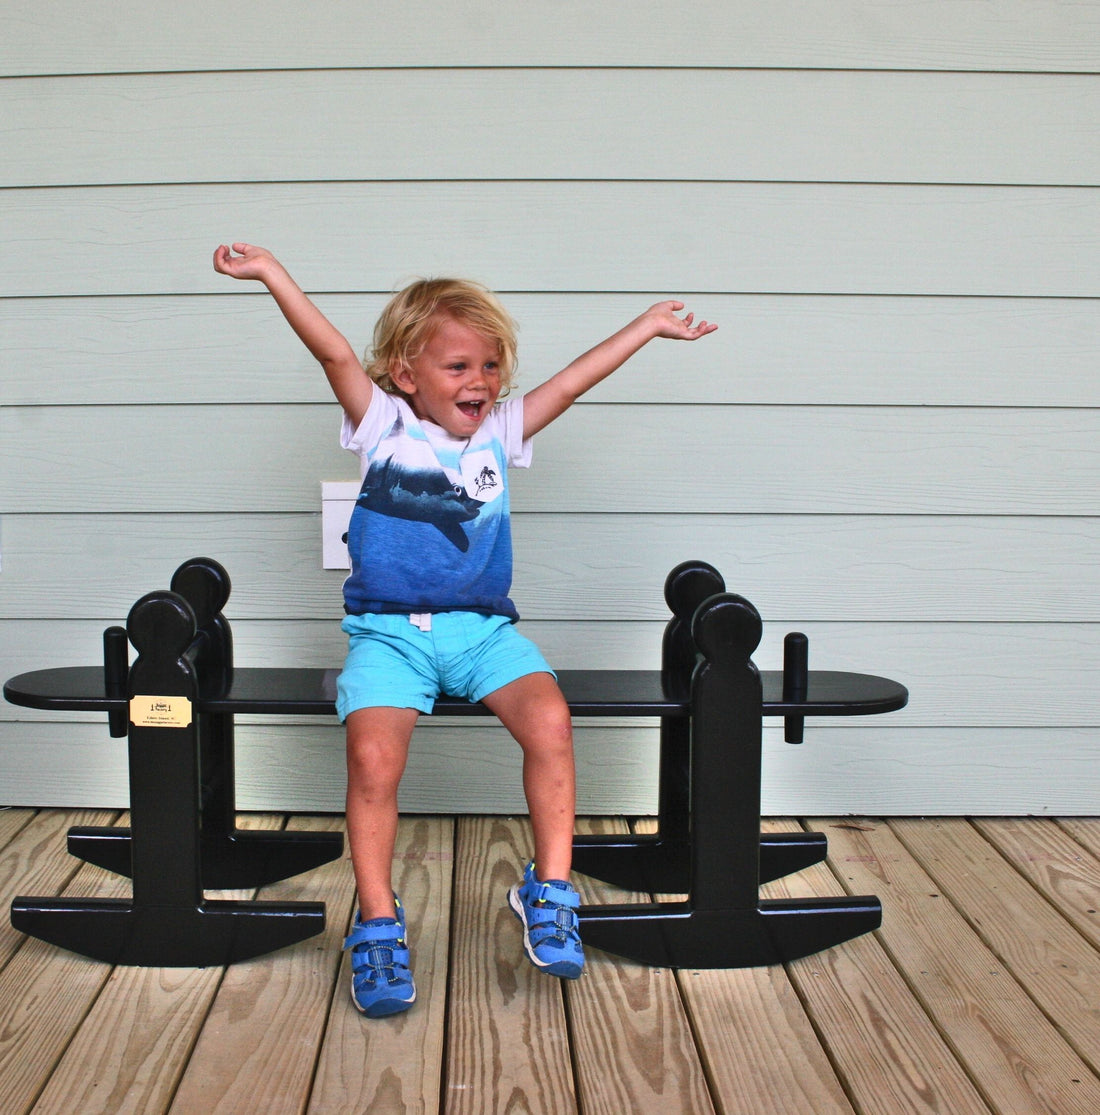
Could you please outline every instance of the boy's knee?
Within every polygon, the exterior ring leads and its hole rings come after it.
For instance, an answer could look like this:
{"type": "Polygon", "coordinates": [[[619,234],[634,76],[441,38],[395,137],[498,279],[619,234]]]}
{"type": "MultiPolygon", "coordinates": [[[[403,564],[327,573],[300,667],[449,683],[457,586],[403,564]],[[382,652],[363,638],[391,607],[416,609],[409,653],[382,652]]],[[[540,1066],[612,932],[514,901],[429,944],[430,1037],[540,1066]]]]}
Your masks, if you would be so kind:
{"type": "Polygon", "coordinates": [[[572,757],[573,739],[572,719],[567,705],[562,701],[560,705],[552,704],[537,715],[534,719],[534,726],[530,736],[529,748],[545,754],[555,754],[572,757]]]}
{"type": "Polygon", "coordinates": [[[395,717],[391,723],[386,716],[369,715],[349,717],[347,724],[347,765],[349,782],[358,786],[389,786],[399,781],[406,765],[412,725],[409,717],[395,717]]]}
{"type": "Polygon", "coordinates": [[[399,742],[384,740],[368,736],[348,740],[347,753],[348,765],[368,769],[380,770],[403,766],[408,748],[399,742]]]}

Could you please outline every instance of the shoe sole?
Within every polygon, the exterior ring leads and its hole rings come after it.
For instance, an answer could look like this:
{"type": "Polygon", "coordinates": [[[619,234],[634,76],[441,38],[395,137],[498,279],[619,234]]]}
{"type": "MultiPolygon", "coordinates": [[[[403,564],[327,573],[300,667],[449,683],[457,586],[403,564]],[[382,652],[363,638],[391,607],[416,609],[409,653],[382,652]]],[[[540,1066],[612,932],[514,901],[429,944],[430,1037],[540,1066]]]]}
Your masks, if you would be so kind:
{"type": "Polygon", "coordinates": [[[415,1003],[416,999],[415,989],[410,999],[385,998],[377,1000],[366,1007],[361,1006],[355,995],[353,982],[351,996],[353,1004],[358,1012],[368,1018],[379,1018],[386,1017],[406,1011],[415,1003]]]}
{"type": "Polygon", "coordinates": [[[523,945],[525,954],[532,965],[544,973],[563,979],[579,979],[584,966],[571,961],[542,962],[533,951],[529,943],[529,927],[526,919],[525,908],[519,894],[520,885],[514,885],[508,892],[509,906],[523,927],[523,945]]]}

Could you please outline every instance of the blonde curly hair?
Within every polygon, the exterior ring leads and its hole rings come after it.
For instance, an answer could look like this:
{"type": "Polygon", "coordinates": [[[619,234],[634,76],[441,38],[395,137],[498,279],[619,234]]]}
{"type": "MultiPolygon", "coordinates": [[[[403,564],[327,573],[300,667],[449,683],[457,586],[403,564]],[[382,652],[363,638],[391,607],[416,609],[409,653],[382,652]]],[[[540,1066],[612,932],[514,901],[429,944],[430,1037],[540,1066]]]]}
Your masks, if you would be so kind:
{"type": "Polygon", "coordinates": [[[421,352],[434,333],[441,317],[450,317],[499,345],[502,398],[515,384],[514,376],[517,363],[517,342],[515,322],[490,290],[478,283],[468,280],[448,278],[417,279],[394,295],[384,308],[374,328],[373,343],[364,358],[364,367],[368,375],[384,390],[392,394],[402,394],[390,375],[392,371],[406,365],[421,352]]]}

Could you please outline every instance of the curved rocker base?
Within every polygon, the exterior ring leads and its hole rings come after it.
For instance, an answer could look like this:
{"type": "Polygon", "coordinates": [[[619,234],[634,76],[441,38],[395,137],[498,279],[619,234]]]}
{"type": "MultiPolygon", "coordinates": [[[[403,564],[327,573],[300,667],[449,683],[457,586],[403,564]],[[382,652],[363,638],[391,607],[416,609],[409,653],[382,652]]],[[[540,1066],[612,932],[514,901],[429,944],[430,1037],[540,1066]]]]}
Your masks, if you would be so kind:
{"type": "Polygon", "coordinates": [[[766,900],[751,909],[693,910],[688,903],[669,903],[582,907],[579,913],[583,943],[649,966],[689,969],[727,969],[777,964],[807,956],[847,941],[881,926],[882,906],[875,897],[804,900],[766,900]]]}
{"type": "Polygon", "coordinates": [[[135,906],[129,899],[51,899],[16,897],[11,904],[11,923],[16,929],[47,942],[112,965],[167,967],[200,967],[221,966],[258,956],[299,942],[323,931],[325,924],[324,903],[280,903],[211,901],[194,908],[135,906]]]}

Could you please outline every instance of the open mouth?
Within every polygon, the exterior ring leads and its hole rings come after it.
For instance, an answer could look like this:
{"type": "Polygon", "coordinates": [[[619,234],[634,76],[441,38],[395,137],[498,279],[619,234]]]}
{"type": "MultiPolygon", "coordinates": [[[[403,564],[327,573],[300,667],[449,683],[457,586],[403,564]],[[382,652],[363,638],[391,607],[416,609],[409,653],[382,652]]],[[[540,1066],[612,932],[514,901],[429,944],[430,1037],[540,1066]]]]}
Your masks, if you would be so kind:
{"type": "Polygon", "coordinates": [[[477,419],[481,417],[484,406],[484,401],[480,400],[469,400],[457,403],[458,409],[465,415],[472,419],[477,419]]]}

